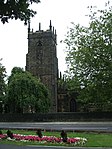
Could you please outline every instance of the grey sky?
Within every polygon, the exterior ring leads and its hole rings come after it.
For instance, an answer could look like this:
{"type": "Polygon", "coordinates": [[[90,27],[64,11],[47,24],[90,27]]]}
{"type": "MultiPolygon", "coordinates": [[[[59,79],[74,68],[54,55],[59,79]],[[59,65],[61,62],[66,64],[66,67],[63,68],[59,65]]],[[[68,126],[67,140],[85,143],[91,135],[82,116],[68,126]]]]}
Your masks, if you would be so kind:
{"type": "MultiPolygon", "coordinates": [[[[41,23],[41,29],[46,31],[49,27],[49,23],[51,19],[52,20],[52,24],[57,31],[57,40],[58,38],[57,52],[59,67],[60,71],[64,72],[66,70],[65,59],[65,55],[64,50],[65,46],[59,42],[64,39],[67,31],[67,27],[70,27],[70,22],[79,23],[83,25],[87,25],[88,23],[88,19],[85,15],[89,13],[87,6],[93,5],[93,6],[97,5],[99,9],[100,8],[104,7],[104,5],[107,0],[41,0],[41,3],[32,6],[36,11],[37,9],[37,15],[32,19],[31,20],[31,26],[34,30],[34,31],[38,30],[38,25],[40,21],[41,23]]],[[[26,54],[28,50],[27,39],[27,26],[24,26],[24,23],[18,20],[19,21],[9,21],[9,23],[4,25],[0,22],[0,58],[3,58],[2,64],[6,67],[7,74],[10,75],[10,72],[14,66],[25,68],[26,60],[26,54]]]]}

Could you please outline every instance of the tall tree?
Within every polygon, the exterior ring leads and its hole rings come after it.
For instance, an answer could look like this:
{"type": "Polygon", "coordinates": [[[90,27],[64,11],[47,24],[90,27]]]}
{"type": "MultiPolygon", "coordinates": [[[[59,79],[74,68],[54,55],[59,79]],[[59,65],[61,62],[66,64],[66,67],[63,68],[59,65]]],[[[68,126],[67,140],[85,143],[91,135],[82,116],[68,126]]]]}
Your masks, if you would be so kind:
{"type": "Polygon", "coordinates": [[[88,102],[97,103],[107,103],[112,104],[112,8],[111,4],[108,3],[106,8],[104,10],[100,10],[94,11],[92,7],[91,7],[90,22],[88,27],[86,27],[79,25],[80,24],[76,25],[73,23],[73,27],[68,31],[67,36],[64,42],[66,43],[67,47],[67,54],[66,61],[68,65],[68,73],[71,78],[75,80],[74,83],[75,81],[74,89],[75,87],[79,89],[80,89],[80,94],[79,99],[86,103],[88,102]]]}
{"type": "Polygon", "coordinates": [[[7,21],[10,19],[20,19],[20,20],[25,22],[26,25],[27,23],[27,21],[36,14],[36,11],[33,10],[29,8],[30,5],[34,3],[38,3],[41,1],[39,0],[0,0],[0,18],[3,23],[9,22],[7,21]]]}
{"type": "Polygon", "coordinates": [[[2,65],[1,60],[3,59],[0,59],[0,112],[3,112],[2,105],[4,104],[4,100],[6,91],[6,84],[5,83],[6,71],[5,67],[2,65]]]}
{"type": "Polygon", "coordinates": [[[29,112],[29,109],[32,112],[47,112],[49,109],[50,105],[49,94],[47,89],[40,81],[40,80],[34,77],[29,73],[20,68],[16,67],[12,69],[12,72],[10,78],[9,76],[8,89],[8,102],[10,106],[10,112],[16,113],[19,112],[29,112]]]}

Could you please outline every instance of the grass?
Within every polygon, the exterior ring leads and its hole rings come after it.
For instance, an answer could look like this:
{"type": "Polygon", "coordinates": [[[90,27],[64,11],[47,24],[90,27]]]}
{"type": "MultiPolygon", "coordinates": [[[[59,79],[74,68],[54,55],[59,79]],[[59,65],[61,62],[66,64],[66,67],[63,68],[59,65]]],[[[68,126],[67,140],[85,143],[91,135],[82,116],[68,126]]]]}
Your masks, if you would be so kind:
{"type": "MultiPolygon", "coordinates": [[[[67,132],[67,136],[70,137],[82,137],[87,139],[87,141],[85,145],[82,146],[89,147],[112,147],[112,134],[110,133],[101,133],[85,132],[67,132]]],[[[5,144],[3,143],[7,144],[11,144],[24,145],[43,145],[38,142],[22,142],[18,141],[14,142],[5,140],[1,140],[0,143],[5,144]]],[[[28,131],[24,130],[11,130],[13,133],[17,134],[32,135],[36,135],[36,131],[26,130],[28,131]]],[[[42,134],[46,136],[53,136],[60,137],[60,132],[46,131],[42,131],[42,134]]],[[[5,133],[8,131],[6,130],[2,130],[3,133],[5,133]]],[[[44,144],[47,145],[51,145],[50,143],[46,143],[48,144],[44,144]]],[[[58,146],[59,145],[61,144],[54,144],[58,146]]],[[[65,145],[67,145],[66,143],[65,145]]]]}

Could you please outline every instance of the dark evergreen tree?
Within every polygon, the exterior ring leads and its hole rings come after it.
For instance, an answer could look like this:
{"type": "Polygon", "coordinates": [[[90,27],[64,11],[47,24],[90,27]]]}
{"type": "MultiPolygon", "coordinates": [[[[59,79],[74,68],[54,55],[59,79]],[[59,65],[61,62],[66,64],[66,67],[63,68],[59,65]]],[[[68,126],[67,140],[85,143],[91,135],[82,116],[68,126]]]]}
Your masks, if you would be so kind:
{"type": "Polygon", "coordinates": [[[0,113],[4,112],[3,111],[3,108],[5,100],[6,88],[5,77],[6,79],[6,70],[4,66],[2,65],[1,60],[3,59],[0,59],[0,113]]]}

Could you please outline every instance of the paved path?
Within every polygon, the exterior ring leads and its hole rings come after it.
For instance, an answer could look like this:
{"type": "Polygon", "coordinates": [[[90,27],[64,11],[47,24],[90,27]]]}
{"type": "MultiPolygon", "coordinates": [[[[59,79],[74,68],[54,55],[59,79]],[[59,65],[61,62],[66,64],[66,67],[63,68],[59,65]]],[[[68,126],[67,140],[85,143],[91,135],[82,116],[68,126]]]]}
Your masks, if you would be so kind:
{"type": "Polygon", "coordinates": [[[10,145],[6,145],[0,144],[0,149],[112,149],[112,148],[108,148],[96,147],[98,148],[92,147],[60,147],[58,146],[59,147],[52,146],[54,147],[48,146],[22,146],[10,145]]]}
{"type": "Polygon", "coordinates": [[[0,128],[2,129],[4,128],[9,129],[13,128],[18,129],[37,129],[39,128],[47,130],[63,130],[61,129],[68,131],[93,131],[108,132],[112,132],[112,122],[46,122],[40,123],[42,122],[34,123],[36,122],[32,123],[25,122],[20,123],[16,122],[18,123],[13,122],[5,123],[0,122],[0,128]]]}
{"type": "MultiPolygon", "coordinates": [[[[112,122],[52,122],[36,123],[14,123],[16,122],[12,123],[13,122],[8,123],[4,123],[0,122],[0,128],[6,128],[6,129],[10,128],[27,129],[35,129],[40,128],[48,130],[60,130],[64,129],[74,131],[76,130],[81,131],[95,131],[108,132],[112,132],[112,122]]],[[[6,145],[0,144],[0,149],[112,149],[112,148],[92,147],[87,147],[89,148],[85,147],[56,147],[52,146],[54,147],[42,146],[22,146],[10,145],[6,145]]]]}

